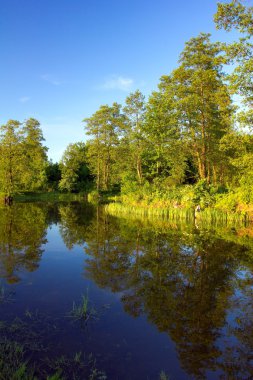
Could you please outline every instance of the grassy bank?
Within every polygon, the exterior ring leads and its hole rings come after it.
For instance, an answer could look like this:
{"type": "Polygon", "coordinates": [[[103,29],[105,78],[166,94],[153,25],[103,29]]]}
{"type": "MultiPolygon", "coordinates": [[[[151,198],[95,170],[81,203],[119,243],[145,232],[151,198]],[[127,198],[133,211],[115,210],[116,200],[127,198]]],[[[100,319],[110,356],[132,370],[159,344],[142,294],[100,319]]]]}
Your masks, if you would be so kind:
{"type": "Polygon", "coordinates": [[[182,220],[196,224],[206,223],[209,225],[215,224],[232,225],[240,224],[243,225],[248,225],[251,221],[250,217],[247,213],[231,212],[225,212],[217,209],[209,208],[204,209],[199,212],[195,212],[195,208],[175,208],[169,206],[167,207],[157,207],[151,204],[145,206],[142,204],[131,205],[118,202],[114,202],[109,204],[105,206],[106,211],[110,214],[117,216],[131,215],[132,216],[152,218],[159,218],[167,220],[177,220],[181,221],[182,220]]]}
{"type": "Polygon", "coordinates": [[[232,223],[253,221],[253,190],[250,186],[239,187],[231,189],[225,187],[210,185],[206,181],[202,180],[192,185],[169,186],[165,183],[155,184],[151,184],[147,182],[141,185],[132,184],[134,186],[122,187],[122,194],[118,197],[114,199],[115,205],[110,205],[109,210],[115,214],[124,213],[140,215],[158,215],[165,218],[176,219],[189,219],[208,220],[212,222],[232,223]],[[199,205],[201,210],[199,213],[193,213],[197,205],[199,205]]]}

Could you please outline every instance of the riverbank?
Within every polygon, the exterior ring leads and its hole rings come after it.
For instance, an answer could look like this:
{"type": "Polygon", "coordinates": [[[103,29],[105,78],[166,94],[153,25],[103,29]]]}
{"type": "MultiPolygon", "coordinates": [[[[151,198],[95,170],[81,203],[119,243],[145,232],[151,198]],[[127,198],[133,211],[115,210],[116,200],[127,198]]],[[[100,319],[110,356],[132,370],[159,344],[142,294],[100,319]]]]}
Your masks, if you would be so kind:
{"type": "MultiPolygon", "coordinates": [[[[93,191],[88,193],[38,192],[19,192],[13,196],[14,202],[30,202],[43,201],[47,202],[68,201],[87,201],[94,204],[106,204],[106,208],[109,213],[116,215],[133,215],[149,217],[153,216],[173,220],[203,220],[218,223],[249,223],[253,222],[253,205],[250,197],[239,189],[231,191],[220,191],[220,189],[214,189],[203,184],[185,185],[162,191],[158,188],[143,186],[134,191],[123,194],[117,194],[110,192],[101,192],[93,191]],[[196,205],[200,205],[200,211],[196,212],[196,205]]],[[[0,194],[0,197],[4,200],[4,194],[0,194]]]]}
{"type": "Polygon", "coordinates": [[[209,208],[204,209],[197,213],[194,208],[155,207],[151,205],[146,206],[142,205],[129,205],[119,202],[109,203],[109,204],[105,206],[107,212],[113,215],[118,216],[130,215],[138,217],[145,217],[149,218],[158,217],[163,219],[176,220],[174,221],[182,220],[194,222],[199,223],[208,223],[209,225],[213,223],[218,224],[227,224],[234,225],[239,224],[248,225],[253,221],[251,217],[246,213],[231,213],[209,208]]]}
{"type": "Polygon", "coordinates": [[[248,222],[253,221],[253,192],[251,187],[239,187],[232,189],[207,184],[206,181],[200,181],[193,185],[185,185],[170,187],[154,185],[146,183],[141,186],[130,187],[125,191],[124,187],[121,195],[113,198],[113,204],[109,206],[110,211],[114,213],[144,215],[155,215],[168,218],[177,219],[186,219],[193,218],[229,222],[234,222],[238,220],[244,222],[248,222]],[[195,212],[197,205],[200,209],[200,212],[195,212]]]}

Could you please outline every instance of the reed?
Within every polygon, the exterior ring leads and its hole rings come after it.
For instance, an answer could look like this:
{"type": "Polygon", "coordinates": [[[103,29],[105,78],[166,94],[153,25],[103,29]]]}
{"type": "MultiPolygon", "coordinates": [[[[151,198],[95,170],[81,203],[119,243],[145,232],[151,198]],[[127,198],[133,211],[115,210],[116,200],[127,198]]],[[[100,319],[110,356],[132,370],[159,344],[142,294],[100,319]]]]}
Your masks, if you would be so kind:
{"type": "Polygon", "coordinates": [[[152,219],[157,218],[165,220],[178,221],[185,221],[186,223],[199,224],[203,224],[211,226],[214,225],[248,225],[250,222],[249,216],[245,213],[230,213],[221,211],[216,209],[208,208],[204,209],[199,212],[195,212],[193,208],[174,208],[170,207],[166,208],[158,207],[160,208],[137,206],[127,205],[120,203],[115,202],[105,205],[105,211],[110,214],[116,216],[132,216],[145,218],[152,219]]]}
{"type": "Polygon", "coordinates": [[[159,217],[164,219],[179,220],[194,220],[194,212],[192,209],[174,208],[163,208],[143,207],[124,205],[120,203],[111,203],[105,206],[105,210],[110,214],[118,216],[126,214],[145,217],[154,217],[152,216],[159,217]]]}
{"type": "Polygon", "coordinates": [[[75,304],[77,303],[73,302],[72,310],[68,314],[67,316],[72,318],[75,321],[80,321],[85,323],[83,324],[86,324],[90,318],[94,318],[96,315],[96,310],[92,307],[90,305],[88,294],[88,290],[86,294],[87,295],[82,295],[80,304],[75,304]]]}

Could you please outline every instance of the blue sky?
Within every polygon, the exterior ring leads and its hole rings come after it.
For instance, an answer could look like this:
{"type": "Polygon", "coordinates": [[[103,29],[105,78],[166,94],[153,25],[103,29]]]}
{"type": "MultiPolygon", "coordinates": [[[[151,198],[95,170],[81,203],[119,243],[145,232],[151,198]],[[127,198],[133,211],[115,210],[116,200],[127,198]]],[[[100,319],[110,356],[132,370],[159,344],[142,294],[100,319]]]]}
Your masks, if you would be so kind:
{"type": "Polygon", "coordinates": [[[210,32],[215,40],[225,40],[232,37],[216,29],[212,19],[216,9],[216,0],[45,0],[0,0],[0,35],[1,57],[0,84],[1,82],[0,101],[1,106],[0,123],[4,124],[8,119],[16,119],[22,121],[30,117],[36,118],[40,121],[46,141],[45,145],[49,147],[48,157],[58,161],[67,145],[72,142],[85,141],[83,119],[90,116],[103,104],[110,104],[115,101],[122,103],[128,94],[139,88],[147,97],[156,87],[162,74],[169,74],[177,65],[178,57],[186,41],[202,32],[210,32]]]}

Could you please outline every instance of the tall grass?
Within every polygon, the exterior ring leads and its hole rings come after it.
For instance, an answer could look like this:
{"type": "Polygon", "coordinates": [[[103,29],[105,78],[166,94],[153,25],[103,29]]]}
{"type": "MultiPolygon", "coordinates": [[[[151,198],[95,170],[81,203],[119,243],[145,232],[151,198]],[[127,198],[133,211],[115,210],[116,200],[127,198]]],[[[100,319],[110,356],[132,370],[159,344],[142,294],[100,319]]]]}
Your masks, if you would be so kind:
{"type": "Polygon", "coordinates": [[[183,221],[187,223],[198,225],[203,224],[206,226],[221,225],[248,225],[250,222],[249,218],[247,214],[239,213],[233,213],[223,212],[219,210],[215,209],[207,208],[199,212],[195,212],[194,208],[167,208],[141,207],[135,206],[125,205],[121,203],[111,203],[105,206],[105,211],[110,214],[116,216],[132,216],[152,219],[157,218],[165,220],[178,221],[183,221]]]}
{"type": "Polygon", "coordinates": [[[118,216],[126,214],[145,217],[159,217],[163,219],[180,220],[188,220],[194,221],[194,210],[190,209],[172,208],[161,208],[143,207],[124,205],[120,203],[111,203],[105,206],[105,210],[110,214],[118,216]]]}
{"type": "Polygon", "coordinates": [[[248,215],[243,213],[233,212],[225,212],[215,209],[209,208],[207,208],[196,214],[196,217],[197,221],[207,222],[218,224],[249,224],[250,220],[248,215]]]}

